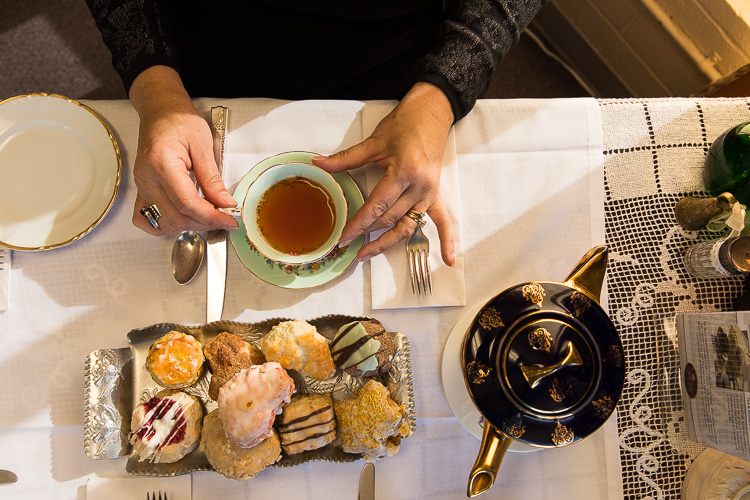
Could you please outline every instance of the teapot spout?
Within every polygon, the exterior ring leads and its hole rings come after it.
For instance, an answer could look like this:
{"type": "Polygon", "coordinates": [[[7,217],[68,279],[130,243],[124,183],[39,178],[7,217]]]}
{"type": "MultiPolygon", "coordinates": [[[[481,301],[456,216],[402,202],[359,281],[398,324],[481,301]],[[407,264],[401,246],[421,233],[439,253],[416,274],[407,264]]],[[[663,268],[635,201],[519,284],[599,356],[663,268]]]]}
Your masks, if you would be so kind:
{"type": "Polygon", "coordinates": [[[598,303],[600,298],[602,288],[607,265],[608,255],[608,249],[606,245],[600,245],[589,250],[586,254],[577,264],[565,280],[564,284],[568,285],[582,292],[598,303]]]}

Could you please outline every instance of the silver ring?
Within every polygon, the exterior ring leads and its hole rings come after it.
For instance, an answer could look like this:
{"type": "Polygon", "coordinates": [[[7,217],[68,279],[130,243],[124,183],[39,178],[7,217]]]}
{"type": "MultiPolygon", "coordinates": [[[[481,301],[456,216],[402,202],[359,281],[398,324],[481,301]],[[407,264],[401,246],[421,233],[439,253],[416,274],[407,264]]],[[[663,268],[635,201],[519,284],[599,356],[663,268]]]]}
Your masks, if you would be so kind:
{"type": "Polygon", "coordinates": [[[159,211],[155,204],[148,206],[144,206],[140,209],[140,213],[147,219],[153,228],[159,228],[158,220],[161,216],[159,211]]]}
{"type": "Polygon", "coordinates": [[[411,209],[410,208],[405,215],[415,221],[420,228],[424,226],[426,222],[424,220],[425,212],[421,212],[411,209]]]}

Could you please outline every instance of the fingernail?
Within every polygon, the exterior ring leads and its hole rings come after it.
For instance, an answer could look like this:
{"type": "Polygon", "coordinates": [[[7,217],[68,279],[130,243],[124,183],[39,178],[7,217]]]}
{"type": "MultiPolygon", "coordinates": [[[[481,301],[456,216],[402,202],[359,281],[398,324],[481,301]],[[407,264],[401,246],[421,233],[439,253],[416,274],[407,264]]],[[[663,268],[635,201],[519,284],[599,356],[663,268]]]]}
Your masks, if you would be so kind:
{"type": "Polygon", "coordinates": [[[225,203],[230,204],[233,206],[236,206],[236,201],[233,197],[232,195],[225,191],[222,195],[222,198],[225,203]]]}
{"type": "Polygon", "coordinates": [[[369,260],[374,256],[372,255],[364,255],[362,256],[357,258],[360,263],[363,263],[369,260]]]}
{"type": "Polygon", "coordinates": [[[329,157],[325,156],[315,156],[310,159],[314,162],[315,161],[325,160],[329,157]]]}
{"type": "Polygon", "coordinates": [[[352,238],[343,238],[338,242],[339,247],[343,247],[349,244],[354,239],[352,238]]]}

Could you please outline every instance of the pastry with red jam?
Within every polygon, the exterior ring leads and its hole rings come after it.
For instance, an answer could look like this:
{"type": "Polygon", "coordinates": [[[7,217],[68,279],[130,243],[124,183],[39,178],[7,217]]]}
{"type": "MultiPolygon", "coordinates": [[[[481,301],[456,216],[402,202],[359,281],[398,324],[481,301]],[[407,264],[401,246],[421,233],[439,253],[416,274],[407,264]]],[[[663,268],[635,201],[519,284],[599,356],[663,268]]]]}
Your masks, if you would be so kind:
{"type": "Polygon", "coordinates": [[[137,406],[132,415],[129,440],[133,448],[132,454],[140,461],[148,461],[154,463],[172,463],[178,461],[193,450],[199,444],[203,417],[203,409],[198,399],[181,391],[163,390],[144,403],[137,406]]]}
{"type": "Polygon", "coordinates": [[[176,331],[172,331],[157,340],[150,346],[146,361],[146,368],[155,382],[166,388],[173,389],[185,388],[195,383],[202,374],[205,358],[201,343],[191,335],[176,331]]]}

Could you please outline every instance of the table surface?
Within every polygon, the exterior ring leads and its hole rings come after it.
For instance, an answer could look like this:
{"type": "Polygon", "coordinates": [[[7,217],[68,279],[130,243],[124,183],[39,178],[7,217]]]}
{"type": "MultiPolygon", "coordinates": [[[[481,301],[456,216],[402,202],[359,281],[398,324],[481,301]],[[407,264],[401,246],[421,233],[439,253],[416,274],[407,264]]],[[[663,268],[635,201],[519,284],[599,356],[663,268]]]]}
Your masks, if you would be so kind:
{"type": "MultiPolygon", "coordinates": [[[[123,476],[125,458],[93,461],[83,454],[81,416],[82,374],[84,357],[95,349],[125,347],[128,330],[162,322],[201,324],[205,309],[205,271],[184,288],[173,283],[167,264],[172,247],[170,238],[155,239],[132,227],[130,220],[135,193],[131,173],[138,128],[113,125],[138,121],[128,102],[101,101],[87,103],[109,122],[121,147],[123,176],[117,201],[103,222],[79,242],[47,252],[14,252],[11,308],[0,316],[0,335],[5,345],[0,366],[0,385],[7,396],[0,404],[0,446],[15,453],[0,453],[0,468],[16,470],[50,469],[38,480],[21,477],[17,485],[1,487],[10,493],[85,498],[85,479],[92,474],[123,476]]],[[[729,126],[750,119],[749,99],[598,100],[602,123],[605,233],[610,252],[607,285],[608,310],[622,338],[628,375],[616,418],[624,498],[678,498],[684,474],[702,448],[686,439],[681,405],[668,383],[677,365],[676,349],[661,325],[677,311],[726,311],[742,289],[741,279],[694,280],[681,267],[680,252],[700,239],[717,237],[706,232],[690,233],[679,228],[673,216],[673,205],[687,194],[702,194],[701,160],[712,140],[729,126]]],[[[587,237],[568,245],[565,238],[498,254],[516,227],[493,226],[493,210],[477,197],[493,195],[493,188],[476,179],[481,165],[493,163],[492,130],[481,127],[482,117],[499,108],[492,101],[480,101],[476,110],[457,126],[456,138],[461,180],[467,303],[464,307],[372,311],[369,307],[369,283],[363,265],[352,266],[340,279],[316,289],[288,291],[252,280],[230,250],[225,319],[251,322],[273,317],[311,317],[332,313],[373,316],[412,338],[417,409],[426,408],[429,418],[419,415],[420,440],[406,440],[398,457],[378,462],[379,477],[391,479],[393,484],[378,483],[378,496],[414,498],[431,487],[423,479],[407,474],[439,446],[453,448],[458,467],[442,459],[445,469],[429,471],[428,477],[466,477],[478,444],[452,416],[438,379],[443,347],[452,327],[468,309],[508,286],[531,279],[561,279],[587,249],[587,237]]],[[[327,120],[302,144],[290,148],[270,124],[285,107],[263,100],[236,100],[230,108],[253,102],[264,110],[252,123],[243,121],[238,127],[256,127],[268,151],[237,152],[234,159],[252,165],[278,151],[293,149],[331,152],[361,141],[353,124],[361,102],[326,108],[327,120]]],[[[542,453],[516,454],[502,466],[508,491],[522,490],[531,466],[548,472],[561,463],[579,461],[582,472],[571,480],[585,485],[598,466],[566,448],[542,453]]],[[[323,477],[331,480],[339,497],[354,498],[360,464],[318,464],[294,472],[302,484],[323,477]]],[[[286,482],[284,469],[269,469],[256,479],[259,485],[273,485],[290,498],[318,498],[321,492],[309,492],[286,482]]],[[[252,489],[207,472],[193,474],[193,497],[234,488],[252,489]]],[[[554,222],[540,230],[553,235],[588,231],[588,221],[568,221],[562,230],[554,222]]],[[[546,210],[564,217],[564,207],[572,193],[563,190],[546,210]]],[[[576,498],[572,492],[548,487],[545,498],[576,498]]],[[[442,498],[462,498],[466,483],[461,481],[442,498]]],[[[517,198],[534,197],[533,185],[522,189],[517,198]]],[[[497,484],[485,497],[505,498],[497,484]]],[[[606,488],[594,497],[614,496],[606,488]]],[[[199,110],[216,101],[200,100],[199,110]]],[[[363,183],[363,173],[353,173],[355,181],[363,183]]]]}

